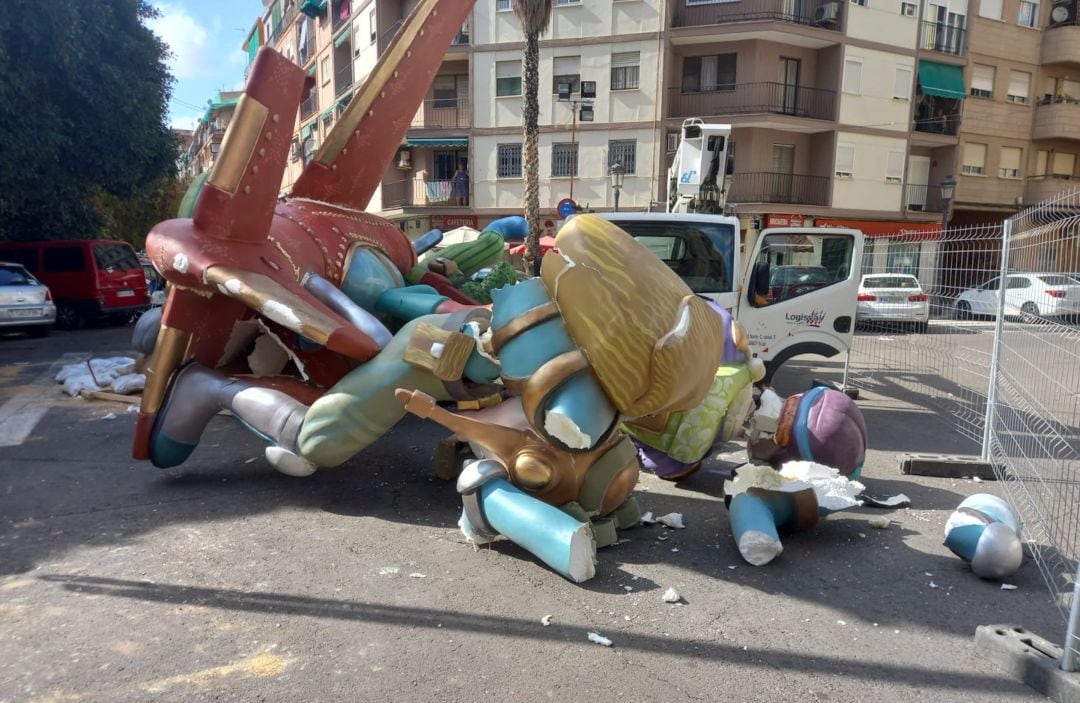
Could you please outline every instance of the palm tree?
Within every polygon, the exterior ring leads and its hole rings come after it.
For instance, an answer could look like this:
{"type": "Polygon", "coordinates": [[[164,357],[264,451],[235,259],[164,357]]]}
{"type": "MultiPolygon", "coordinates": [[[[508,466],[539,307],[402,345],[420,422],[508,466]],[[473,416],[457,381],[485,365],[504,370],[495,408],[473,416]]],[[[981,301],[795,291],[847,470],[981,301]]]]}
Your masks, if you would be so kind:
{"type": "Polygon", "coordinates": [[[553,0],[512,0],[512,8],[521,25],[526,41],[523,72],[524,86],[524,146],[523,161],[525,185],[525,217],[529,225],[524,262],[526,271],[538,276],[540,261],[539,170],[538,165],[538,111],[539,37],[546,29],[549,23],[553,0]]]}

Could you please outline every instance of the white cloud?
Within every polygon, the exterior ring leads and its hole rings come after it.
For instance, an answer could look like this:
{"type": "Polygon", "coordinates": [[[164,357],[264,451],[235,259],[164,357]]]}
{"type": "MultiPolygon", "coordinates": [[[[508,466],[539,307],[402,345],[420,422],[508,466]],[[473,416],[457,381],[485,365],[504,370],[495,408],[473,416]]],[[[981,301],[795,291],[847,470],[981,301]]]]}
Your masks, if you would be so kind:
{"type": "Polygon", "coordinates": [[[214,55],[216,52],[210,41],[210,32],[183,8],[166,4],[157,4],[157,9],[161,11],[161,16],[147,21],[148,25],[169,47],[173,55],[168,62],[174,76],[179,80],[201,76],[212,75],[217,68],[214,55]]]}

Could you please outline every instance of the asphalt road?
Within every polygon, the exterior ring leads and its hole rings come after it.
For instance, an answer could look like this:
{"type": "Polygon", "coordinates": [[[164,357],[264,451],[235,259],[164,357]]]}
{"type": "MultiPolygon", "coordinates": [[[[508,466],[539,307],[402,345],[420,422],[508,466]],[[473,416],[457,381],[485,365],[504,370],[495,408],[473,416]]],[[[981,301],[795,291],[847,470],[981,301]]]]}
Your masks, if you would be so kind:
{"type": "MultiPolygon", "coordinates": [[[[812,530],[785,538],[785,552],[770,566],[754,568],[739,559],[722,502],[719,458],[682,485],[644,476],[636,493],[644,510],[684,513],[686,530],[642,526],[622,533],[627,541],[601,551],[597,578],[581,586],[568,583],[509,543],[474,551],[455,528],[460,506],[452,486],[434,478],[432,457],[441,429],[411,418],[345,467],[298,480],[277,474],[264,462],[260,441],[227,418],[216,418],[189,463],[164,472],[129,458],[134,419],[123,404],[68,399],[47,379],[50,366],[65,354],[113,355],[128,350],[128,329],[108,328],[56,334],[45,341],[0,336],[0,423],[37,421],[20,444],[0,448],[0,701],[558,700],[909,701],[920,695],[936,702],[1042,700],[984,660],[973,646],[976,626],[1010,621],[1059,642],[1065,628],[1030,560],[1011,581],[1018,590],[979,580],[941,545],[943,525],[950,511],[971,492],[998,490],[993,483],[901,477],[895,453],[957,444],[951,429],[930,408],[899,404],[867,391],[861,400],[872,435],[865,482],[875,494],[906,493],[912,501],[885,530],[872,529],[867,520],[884,511],[861,509],[832,516],[812,530]],[[683,603],[670,606],[660,597],[669,586],[681,592],[683,603]],[[610,649],[589,642],[589,631],[612,639],[610,649]]],[[[781,393],[803,391],[821,370],[798,360],[776,377],[781,393]]]]}

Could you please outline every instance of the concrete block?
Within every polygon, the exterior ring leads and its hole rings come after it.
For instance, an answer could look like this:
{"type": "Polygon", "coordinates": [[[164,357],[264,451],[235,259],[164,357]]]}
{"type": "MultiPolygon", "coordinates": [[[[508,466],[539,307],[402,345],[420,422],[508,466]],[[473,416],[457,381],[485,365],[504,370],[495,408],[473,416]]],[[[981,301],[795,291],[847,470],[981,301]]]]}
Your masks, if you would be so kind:
{"type": "Polygon", "coordinates": [[[1013,677],[1022,681],[1039,693],[1058,703],[1080,703],[1080,674],[1063,672],[1059,667],[1063,653],[1062,648],[1020,627],[1009,625],[978,626],[975,637],[976,648],[985,657],[1013,677]]]}
{"type": "Polygon", "coordinates": [[[961,479],[965,478],[978,478],[982,480],[997,480],[993,464],[983,461],[976,456],[932,454],[901,454],[898,458],[901,474],[961,479]]]}

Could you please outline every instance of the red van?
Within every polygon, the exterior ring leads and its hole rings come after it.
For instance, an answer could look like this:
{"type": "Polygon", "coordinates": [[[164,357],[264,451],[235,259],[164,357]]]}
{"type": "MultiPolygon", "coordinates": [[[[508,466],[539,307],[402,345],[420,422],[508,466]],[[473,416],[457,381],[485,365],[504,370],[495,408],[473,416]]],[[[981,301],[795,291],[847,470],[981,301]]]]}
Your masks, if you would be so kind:
{"type": "Polygon", "coordinates": [[[66,329],[78,329],[88,321],[105,317],[118,321],[129,319],[132,314],[144,311],[149,308],[149,297],[144,272],[134,249],[125,242],[105,240],[79,240],[73,241],[17,242],[0,242],[0,260],[20,263],[51,290],[57,307],[57,326],[66,329]]]}

